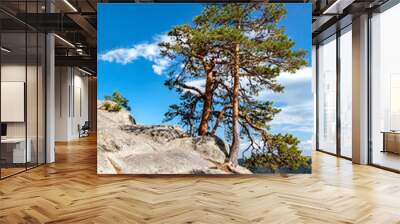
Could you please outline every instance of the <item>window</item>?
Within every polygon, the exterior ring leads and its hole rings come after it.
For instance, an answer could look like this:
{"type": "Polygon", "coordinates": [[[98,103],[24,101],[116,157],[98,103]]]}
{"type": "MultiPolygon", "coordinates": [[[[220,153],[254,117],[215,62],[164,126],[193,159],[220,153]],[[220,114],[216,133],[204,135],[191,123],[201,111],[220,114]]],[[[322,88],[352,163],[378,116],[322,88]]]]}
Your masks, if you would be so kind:
{"type": "Polygon", "coordinates": [[[371,155],[373,164],[397,170],[400,170],[400,97],[400,66],[398,54],[400,51],[400,32],[394,27],[398,27],[398,21],[400,21],[400,4],[399,4],[379,14],[375,14],[371,19],[371,61],[371,109],[370,113],[371,119],[371,127],[372,153],[371,155]]]}
{"type": "Polygon", "coordinates": [[[331,153],[336,153],[336,83],[336,36],[334,35],[319,45],[318,52],[318,108],[318,120],[319,136],[318,134],[319,149],[331,153]]]}
{"type": "Polygon", "coordinates": [[[351,25],[341,31],[340,42],[340,102],[340,154],[345,157],[352,158],[352,34],[351,25]]]}
{"type": "MultiPolygon", "coordinates": [[[[7,20],[7,23],[0,23],[0,45],[1,49],[0,66],[0,79],[1,83],[0,88],[1,92],[0,103],[2,137],[0,147],[0,178],[4,178],[11,175],[18,173],[45,163],[45,60],[46,56],[45,49],[45,35],[39,31],[5,13],[1,12],[0,16],[3,20],[7,20]]],[[[21,16],[25,13],[42,13],[44,1],[24,2],[1,2],[0,6],[19,6],[13,7],[21,16]]]]}

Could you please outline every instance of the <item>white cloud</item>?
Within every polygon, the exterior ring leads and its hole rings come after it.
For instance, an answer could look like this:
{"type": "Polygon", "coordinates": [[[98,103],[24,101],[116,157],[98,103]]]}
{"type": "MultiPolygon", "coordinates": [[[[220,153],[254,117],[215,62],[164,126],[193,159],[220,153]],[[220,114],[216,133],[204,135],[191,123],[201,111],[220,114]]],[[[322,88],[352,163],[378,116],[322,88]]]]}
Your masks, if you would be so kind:
{"type": "Polygon", "coordinates": [[[312,133],[313,131],[313,102],[306,102],[308,101],[300,103],[302,104],[284,106],[280,107],[282,111],[279,113],[271,123],[272,125],[277,126],[287,127],[289,132],[292,131],[298,131],[312,133]]]}
{"type": "MultiPolygon", "coordinates": [[[[186,85],[197,88],[198,89],[203,92],[205,91],[205,79],[195,79],[197,80],[192,80],[185,83],[186,85]]],[[[192,90],[186,90],[191,92],[193,93],[196,94],[198,93],[192,90]]]]}
{"type": "MultiPolygon", "coordinates": [[[[310,83],[311,85],[312,75],[312,68],[310,67],[306,67],[299,70],[295,73],[294,74],[288,73],[287,72],[283,73],[278,77],[278,81],[286,86],[289,85],[301,83],[310,83]]],[[[310,89],[309,89],[310,91],[312,90],[310,89]]]]}
{"type": "Polygon", "coordinates": [[[313,147],[314,143],[313,145],[313,140],[311,139],[307,140],[305,140],[300,143],[299,146],[300,149],[303,150],[303,154],[308,155],[306,156],[311,156],[312,151],[313,147]]]}
{"type": "Polygon", "coordinates": [[[156,58],[153,62],[152,68],[153,70],[156,74],[161,75],[166,68],[168,68],[171,62],[169,59],[163,58],[156,58]]]}
{"type": "Polygon", "coordinates": [[[108,51],[99,55],[99,60],[106,61],[112,63],[117,63],[125,65],[141,58],[145,59],[153,63],[152,68],[155,74],[160,75],[170,66],[171,62],[168,58],[164,58],[160,56],[160,49],[158,44],[163,41],[172,41],[167,35],[157,35],[151,43],[143,43],[137,44],[132,47],[128,48],[119,48],[108,51]]]}
{"type": "Polygon", "coordinates": [[[274,93],[270,91],[266,91],[260,95],[260,98],[264,100],[270,100],[274,102],[276,106],[282,110],[274,119],[271,123],[272,129],[275,132],[290,133],[297,135],[301,140],[300,148],[306,149],[307,148],[311,150],[312,146],[309,141],[312,137],[314,130],[314,102],[312,90],[312,67],[307,67],[302,69],[301,69],[294,74],[284,73],[278,77],[278,82],[282,84],[285,88],[283,93],[274,93]]]}

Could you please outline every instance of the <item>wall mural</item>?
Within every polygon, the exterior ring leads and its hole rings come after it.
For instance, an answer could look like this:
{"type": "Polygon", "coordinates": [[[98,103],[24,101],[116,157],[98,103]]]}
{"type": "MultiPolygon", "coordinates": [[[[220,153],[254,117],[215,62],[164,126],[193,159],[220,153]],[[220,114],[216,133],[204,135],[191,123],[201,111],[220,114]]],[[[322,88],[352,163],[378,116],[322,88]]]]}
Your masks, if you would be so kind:
{"type": "Polygon", "coordinates": [[[311,4],[276,4],[259,2],[255,3],[202,4],[98,4],[98,174],[240,174],[273,173],[311,173],[311,157],[313,125],[313,107],[311,57],[311,4]]]}

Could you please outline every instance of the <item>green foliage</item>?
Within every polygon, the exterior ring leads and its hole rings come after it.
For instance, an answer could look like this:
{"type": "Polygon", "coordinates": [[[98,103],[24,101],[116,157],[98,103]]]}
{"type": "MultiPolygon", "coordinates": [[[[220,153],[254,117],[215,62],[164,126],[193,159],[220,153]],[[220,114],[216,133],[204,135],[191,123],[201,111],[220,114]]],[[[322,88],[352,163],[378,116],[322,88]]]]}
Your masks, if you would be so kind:
{"type": "Polygon", "coordinates": [[[104,110],[110,111],[112,106],[111,103],[107,102],[105,102],[104,104],[103,102],[102,108],[103,106],[104,110]]]}
{"type": "Polygon", "coordinates": [[[241,118],[243,125],[247,124],[251,124],[253,128],[257,127],[259,129],[269,129],[269,122],[271,122],[276,114],[278,114],[281,110],[273,106],[273,102],[269,101],[250,100],[246,102],[242,102],[239,109],[240,110],[241,118]]]}
{"type": "Polygon", "coordinates": [[[105,102],[103,105],[103,109],[109,112],[118,112],[123,108],[120,105],[111,103],[109,102],[105,102]]]}
{"type": "Polygon", "coordinates": [[[287,169],[293,171],[297,170],[301,167],[306,168],[310,168],[310,158],[302,155],[300,150],[298,148],[299,140],[295,137],[289,134],[282,135],[281,133],[276,135],[271,135],[266,139],[264,147],[260,151],[252,152],[251,156],[244,159],[243,165],[254,172],[255,171],[260,168],[265,168],[274,172],[279,171],[279,169],[287,169]]]}
{"type": "Polygon", "coordinates": [[[113,111],[119,111],[123,108],[124,108],[128,111],[131,111],[131,109],[129,105],[128,106],[129,100],[122,96],[120,92],[118,91],[114,91],[112,95],[113,96],[105,96],[104,99],[107,100],[117,103],[115,104],[117,105],[111,106],[112,105],[108,106],[113,108],[113,111]]]}
{"type": "Polygon", "coordinates": [[[173,104],[169,106],[169,111],[165,113],[165,117],[163,122],[173,121],[177,117],[180,125],[188,131],[186,132],[192,136],[196,134],[196,127],[199,125],[201,113],[200,112],[201,103],[198,97],[194,94],[190,92],[185,92],[180,96],[180,100],[181,100],[180,104],[173,104]]]}

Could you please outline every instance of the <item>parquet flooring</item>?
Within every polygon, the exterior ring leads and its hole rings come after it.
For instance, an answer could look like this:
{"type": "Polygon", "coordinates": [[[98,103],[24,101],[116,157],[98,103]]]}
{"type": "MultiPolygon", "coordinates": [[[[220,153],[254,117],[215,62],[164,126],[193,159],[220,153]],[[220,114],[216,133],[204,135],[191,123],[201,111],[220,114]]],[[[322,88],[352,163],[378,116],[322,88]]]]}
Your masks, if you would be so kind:
{"type": "Polygon", "coordinates": [[[2,177],[6,177],[20,172],[25,171],[25,167],[21,168],[23,167],[19,168],[12,168],[14,167],[8,168],[10,167],[4,168],[5,167],[1,168],[1,173],[2,177]]]}
{"type": "Polygon", "coordinates": [[[400,175],[368,166],[351,165],[351,162],[318,152],[313,154],[313,175],[292,175],[287,177],[278,175],[234,177],[159,177],[115,176],[97,176],[96,171],[96,138],[90,137],[82,140],[65,144],[56,144],[56,163],[40,167],[7,179],[0,181],[0,223],[138,223],[294,223],[368,223],[375,224],[400,223],[400,175]]]}

